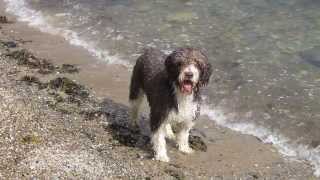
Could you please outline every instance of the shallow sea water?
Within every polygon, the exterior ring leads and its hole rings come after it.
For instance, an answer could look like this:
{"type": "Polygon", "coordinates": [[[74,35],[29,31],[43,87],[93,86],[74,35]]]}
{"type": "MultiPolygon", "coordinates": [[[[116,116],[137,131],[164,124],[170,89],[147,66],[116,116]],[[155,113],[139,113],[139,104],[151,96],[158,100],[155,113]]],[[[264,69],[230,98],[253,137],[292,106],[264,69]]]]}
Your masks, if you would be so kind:
{"type": "Polygon", "coordinates": [[[71,43],[85,47],[100,59],[112,63],[127,64],[129,71],[136,59],[145,47],[155,47],[167,52],[181,46],[192,46],[201,48],[206,52],[214,68],[213,79],[205,91],[206,103],[203,114],[207,115],[219,124],[239,131],[257,136],[265,142],[273,143],[283,154],[300,159],[307,159],[314,165],[315,173],[320,176],[320,0],[293,0],[287,1],[269,0],[131,0],[6,0],[9,12],[17,14],[21,19],[41,28],[46,31],[51,31],[57,34],[62,33],[71,43]]]}

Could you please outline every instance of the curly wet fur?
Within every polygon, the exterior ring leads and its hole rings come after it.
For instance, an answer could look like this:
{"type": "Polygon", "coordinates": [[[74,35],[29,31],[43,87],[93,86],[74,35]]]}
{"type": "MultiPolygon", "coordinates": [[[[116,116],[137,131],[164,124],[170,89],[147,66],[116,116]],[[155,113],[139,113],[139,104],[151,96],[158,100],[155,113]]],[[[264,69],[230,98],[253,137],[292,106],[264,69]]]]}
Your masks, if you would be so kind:
{"type": "Polygon", "coordinates": [[[131,103],[131,115],[132,123],[135,124],[138,117],[138,111],[144,95],[146,95],[150,108],[150,125],[153,138],[154,149],[156,153],[156,159],[164,161],[168,161],[168,157],[166,155],[165,142],[164,138],[165,134],[172,136],[170,124],[172,123],[167,119],[173,119],[182,125],[184,131],[178,134],[177,140],[181,151],[187,152],[191,151],[187,143],[189,131],[193,125],[193,120],[195,120],[199,114],[201,98],[200,93],[200,88],[208,84],[212,70],[207,58],[200,50],[192,48],[181,48],[176,50],[167,56],[160,51],[155,49],[147,49],[138,59],[134,67],[130,87],[129,99],[131,103]],[[190,95],[186,95],[180,92],[179,88],[179,75],[181,75],[183,68],[192,64],[199,71],[199,78],[194,86],[190,95]]]}

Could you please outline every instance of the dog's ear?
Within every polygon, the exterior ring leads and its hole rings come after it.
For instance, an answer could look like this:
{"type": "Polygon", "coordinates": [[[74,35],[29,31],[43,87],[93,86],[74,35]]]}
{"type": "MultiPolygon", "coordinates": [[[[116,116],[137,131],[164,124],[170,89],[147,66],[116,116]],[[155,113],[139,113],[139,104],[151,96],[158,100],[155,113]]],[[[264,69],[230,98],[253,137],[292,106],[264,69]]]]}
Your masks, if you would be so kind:
{"type": "Polygon", "coordinates": [[[167,72],[170,79],[174,80],[178,77],[179,73],[178,66],[178,61],[175,57],[176,53],[174,52],[167,56],[167,57],[165,61],[165,67],[167,72]]]}
{"type": "Polygon", "coordinates": [[[210,77],[212,73],[212,67],[208,60],[208,59],[202,52],[202,54],[204,58],[201,58],[200,62],[199,60],[198,62],[201,73],[199,82],[199,86],[201,87],[205,86],[209,83],[210,77]]]}

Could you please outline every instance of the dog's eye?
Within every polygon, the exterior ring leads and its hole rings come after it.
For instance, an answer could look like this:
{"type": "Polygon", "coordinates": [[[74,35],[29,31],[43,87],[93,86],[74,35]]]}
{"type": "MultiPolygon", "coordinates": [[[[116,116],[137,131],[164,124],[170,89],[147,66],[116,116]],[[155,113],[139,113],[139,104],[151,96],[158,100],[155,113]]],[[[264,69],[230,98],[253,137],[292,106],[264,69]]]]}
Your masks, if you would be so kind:
{"type": "Polygon", "coordinates": [[[181,67],[183,64],[183,62],[179,61],[176,63],[178,67],[181,67]]]}

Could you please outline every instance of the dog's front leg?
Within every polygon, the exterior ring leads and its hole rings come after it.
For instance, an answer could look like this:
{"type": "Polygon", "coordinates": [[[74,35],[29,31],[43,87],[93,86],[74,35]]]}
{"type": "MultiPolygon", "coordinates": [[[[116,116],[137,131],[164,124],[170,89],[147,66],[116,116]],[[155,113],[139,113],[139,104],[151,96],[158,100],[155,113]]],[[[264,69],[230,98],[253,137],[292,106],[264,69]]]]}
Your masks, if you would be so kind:
{"type": "Polygon", "coordinates": [[[165,162],[169,162],[170,159],[169,158],[167,155],[166,144],[165,136],[166,136],[165,130],[165,126],[163,123],[153,134],[152,139],[153,149],[155,153],[155,159],[161,161],[165,162]]]}
{"type": "Polygon", "coordinates": [[[189,143],[189,133],[194,124],[192,121],[188,121],[183,123],[182,123],[178,131],[177,136],[177,142],[179,150],[182,152],[189,154],[194,152],[192,148],[190,148],[189,143]]]}

